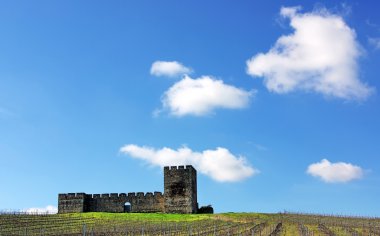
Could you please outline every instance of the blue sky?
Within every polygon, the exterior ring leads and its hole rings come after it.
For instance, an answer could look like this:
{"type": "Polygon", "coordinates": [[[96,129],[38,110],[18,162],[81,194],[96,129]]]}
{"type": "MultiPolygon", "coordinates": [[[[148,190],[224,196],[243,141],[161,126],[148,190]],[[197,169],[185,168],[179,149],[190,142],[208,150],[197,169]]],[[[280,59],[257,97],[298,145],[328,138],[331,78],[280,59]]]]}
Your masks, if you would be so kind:
{"type": "Polygon", "coordinates": [[[168,164],[193,164],[198,170],[198,200],[200,205],[212,204],[217,212],[267,212],[290,211],[379,216],[378,199],[380,192],[380,99],[379,95],[380,23],[376,3],[364,1],[264,1],[138,1],[4,1],[0,3],[0,149],[0,209],[23,209],[56,206],[58,192],[110,193],[163,191],[162,166],[168,164]]]}

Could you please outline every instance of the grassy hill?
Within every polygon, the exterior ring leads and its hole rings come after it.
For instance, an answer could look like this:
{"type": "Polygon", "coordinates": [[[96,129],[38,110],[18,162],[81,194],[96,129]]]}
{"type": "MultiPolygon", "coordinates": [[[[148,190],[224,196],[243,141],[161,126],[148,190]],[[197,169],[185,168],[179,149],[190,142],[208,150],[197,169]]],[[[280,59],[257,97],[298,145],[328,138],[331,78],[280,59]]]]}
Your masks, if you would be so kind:
{"type": "Polygon", "coordinates": [[[15,214],[4,214],[0,215],[0,235],[122,235],[263,235],[345,235],[380,235],[380,218],[363,218],[331,216],[296,214],[288,214],[240,213],[204,214],[185,214],[139,213],[81,213],[46,215],[30,215],[17,213],[15,214]]]}

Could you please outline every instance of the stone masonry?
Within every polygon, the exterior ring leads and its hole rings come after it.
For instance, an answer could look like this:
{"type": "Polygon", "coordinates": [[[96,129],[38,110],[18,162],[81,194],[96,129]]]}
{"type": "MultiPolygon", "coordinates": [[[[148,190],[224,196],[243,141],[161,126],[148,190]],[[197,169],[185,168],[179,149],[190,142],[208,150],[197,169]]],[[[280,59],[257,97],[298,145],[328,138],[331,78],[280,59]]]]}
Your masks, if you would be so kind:
{"type": "Polygon", "coordinates": [[[166,212],[177,213],[196,213],[198,208],[197,197],[197,185],[196,170],[191,166],[186,166],[186,170],[183,165],[176,168],[170,167],[164,167],[164,206],[166,212]]]}
{"type": "Polygon", "coordinates": [[[164,195],[160,192],[149,192],[145,194],[141,192],[135,193],[128,193],[94,194],[78,193],[58,194],[58,213],[91,212],[140,212],[144,213],[153,212],[176,213],[197,213],[198,208],[197,197],[197,181],[196,170],[190,165],[185,166],[178,166],[164,167],[164,195]]]}

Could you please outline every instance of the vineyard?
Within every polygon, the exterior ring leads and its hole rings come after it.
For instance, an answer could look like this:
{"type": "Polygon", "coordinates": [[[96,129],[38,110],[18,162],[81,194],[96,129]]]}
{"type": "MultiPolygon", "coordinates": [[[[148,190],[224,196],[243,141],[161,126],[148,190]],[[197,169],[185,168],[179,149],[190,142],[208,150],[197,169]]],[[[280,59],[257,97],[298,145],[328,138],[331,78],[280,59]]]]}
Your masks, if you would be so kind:
{"type": "Polygon", "coordinates": [[[297,235],[306,236],[330,235],[369,236],[380,236],[380,218],[366,218],[335,216],[328,216],[284,213],[274,214],[242,213],[229,213],[209,215],[205,214],[191,215],[167,214],[119,213],[100,213],[46,214],[4,213],[0,215],[0,236],[20,235],[24,236],[31,235],[58,235],[77,236],[82,235],[133,236],[145,235],[150,236],[191,235],[195,236],[218,235],[243,235],[267,236],[286,235],[293,236],[297,235]]]}

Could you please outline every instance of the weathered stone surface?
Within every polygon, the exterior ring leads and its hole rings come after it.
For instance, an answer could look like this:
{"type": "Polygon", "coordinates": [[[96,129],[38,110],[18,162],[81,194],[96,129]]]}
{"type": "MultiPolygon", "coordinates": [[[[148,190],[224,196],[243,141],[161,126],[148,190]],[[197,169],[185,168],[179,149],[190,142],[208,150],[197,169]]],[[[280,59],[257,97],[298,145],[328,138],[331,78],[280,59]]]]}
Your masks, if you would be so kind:
{"type": "Polygon", "coordinates": [[[70,193],[66,194],[59,194],[58,199],[59,212],[65,213],[84,212],[85,194],[83,193],[70,193]]]}
{"type": "Polygon", "coordinates": [[[81,193],[78,197],[78,194],[74,195],[64,194],[59,194],[58,209],[58,213],[86,212],[112,212],[116,213],[125,212],[125,207],[127,202],[130,203],[130,212],[164,212],[164,198],[161,192],[156,192],[154,193],[146,193],[148,194],[140,193],[129,193],[128,195],[124,194],[87,194],[81,193]]]}
{"type": "Polygon", "coordinates": [[[196,213],[198,208],[197,197],[197,185],[196,170],[191,166],[180,166],[176,167],[164,167],[164,195],[160,192],[149,192],[145,194],[141,192],[135,193],[134,192],[130,193],[92,194],[78,193],[58,194],[58,213],[89,212],[156,212],[179,213],[196,213]]]}
{"type": "Polygon", "coordinates": [[[196,170],[191,166],[177,166],[179,167],[174,166],[170,167],[164,167],[164,186],[165,208],[165,212],[172,213],[197,213],[197,193],[196,170]]]}

